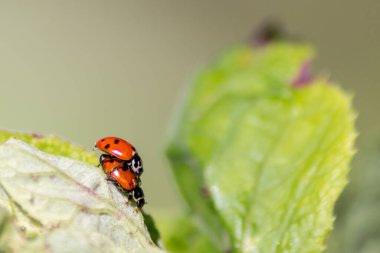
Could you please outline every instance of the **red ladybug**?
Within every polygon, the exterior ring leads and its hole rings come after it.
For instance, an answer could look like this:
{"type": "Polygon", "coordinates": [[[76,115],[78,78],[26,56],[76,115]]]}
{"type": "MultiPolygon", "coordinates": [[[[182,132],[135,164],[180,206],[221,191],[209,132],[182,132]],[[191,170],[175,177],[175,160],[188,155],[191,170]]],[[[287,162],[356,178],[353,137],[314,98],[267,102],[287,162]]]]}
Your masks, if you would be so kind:
{"type": "MultiPolygon", "coordinates": [[[[136,175],[140,176],[143,171],[142,161],[135,148],[131,144],[124,140],[120,138],[114,137],[106,137],[101,139],[96,142],[95,147],[108,154],[114,157],[119,161],[127,164],[132,170],[136,175]]],[[[99,157],[101,161],[104,154],[99,157]]]]}
{"type": "Polygon", "coordinates": [[[140,180],[138,176],[130,169],[126,163],[120,161],[116,158],[110,155],[103,154],[100,159],[100,163],[109,180],[115,183],[123,190],[127,191],[134,200],[136,204],[138,211],[144,206],[145,202],[144,194],[140,186],[140,180]]]}

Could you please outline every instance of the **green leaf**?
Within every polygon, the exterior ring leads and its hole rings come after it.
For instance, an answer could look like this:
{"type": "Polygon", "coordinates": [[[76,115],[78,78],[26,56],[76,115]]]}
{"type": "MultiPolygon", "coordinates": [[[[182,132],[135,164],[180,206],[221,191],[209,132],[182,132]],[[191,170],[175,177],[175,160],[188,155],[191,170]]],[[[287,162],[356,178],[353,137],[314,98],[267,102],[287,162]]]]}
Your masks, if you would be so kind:
{"type": "Polygon", "coordinates": [[[190,253],[197,252],[218,253],[227,252],[225,251],[221,251],[208,237],[208,235],[198,228],[195,220],[188,217],[189,216],[184,216],[172,214],[167,215],[158,218],[158,226],[160,231],[162,235],[164,245],[170,252],[175,253],[190,253]]]}
{"type": "Polygon", "coordinates": [[[0,143],[5,141],[11,138],[15,138],[31,145],[44,152],[55,155],[63,156],[74,159],[82,161],[94,165],[98,165],[99,161],[98,157],[93,153],[89,153],[88,151],[69,142],[52,135],[47,135],[47,136],[36,134],[31,134],[1,130],[0,131],[0,143]]]}
{"type": "Polygon", "coordinates": [[[225,244],[224,235],[228,234],[233,248],[239,252],[321,252],[324,248],[323,242],[332,225],[333,220],[332,209],[336,199],[346,183],[346,176],[353,153],[353,143],[356,135],[353,126],[355,118],[351,108],[351,99],[338,88],[321,78],[315,79],[303,87],[295,87],[292,83],[302,71],[303,66],[311,61],[314,52],[309,46],[284,43],[273,43],[261,48],[239,47],[226,54],[209,69],[204,72],[197,81],[188,99],[177,127],[177,131],[169,148],[168,153],[179,188],[193,213],[199,216],[216,237],[212,239],[215,244],[225,244]]]}
{"type": "MultiPolygon", "coordinates": [[[[146,228],[141,213],[135,211],[134,207],[126,203],[127,199],[113,184],[107,182],[101,169],[79,161],[60,156],[49,155],[36,149],[21,141],[12,138],[0,145],[0,210],[5,210],[12,219],[3,219],[3,223],[8,225],[11,220],[11,227],[18,229],[10,231],[21,239],[16,246],[11,241],[3,247],[9,248],[11,253],[13,247],[18,247],[18,252],[162,252],[152,241],[146,228]]],[[[45,148],[64,153],[70,148],[64,146],[60,148],[45,144],[45,148]]],[[[0,238],[4,243],[4,238],[15,237],[3,228],[0,238]]]]}
{"type": "Polygon", "coordinates": [[[374,134],[367,134],[367,138],[361,139],[361,144],[360,152],[353,162],[353,168],[350,174],[350,182],[337,203],[336,213],[337,217],[333,231],[329,237],[328,244],[327,253],[338,253],[342,252],[349,253],[378,253],[380,248],[380,230],[379,226],[380,222],[380,187],[379,183],[380,173],[380,137],[377,130],[374,134]]]}
{"type": "Polygon", "coordinates": [[[228,140],[229,145],[220,148],[206,168],[206,179],[211,191],[215,204],[232,236],[236,247],[241,247],[243,252],[321,252],[324,247],[322,243],[333,222],[332,211],[334,203],[346,182],[346,176],[352,152],[352,144],[354,136],[352,127],[353,117],[349,115],[349,103],[339,90],[321,83],[315,83],[310,87],[295,91],[292,97],[284,99],[264,99],[247,108],[241,115],[239,122],[231,131],[228,140]]]}

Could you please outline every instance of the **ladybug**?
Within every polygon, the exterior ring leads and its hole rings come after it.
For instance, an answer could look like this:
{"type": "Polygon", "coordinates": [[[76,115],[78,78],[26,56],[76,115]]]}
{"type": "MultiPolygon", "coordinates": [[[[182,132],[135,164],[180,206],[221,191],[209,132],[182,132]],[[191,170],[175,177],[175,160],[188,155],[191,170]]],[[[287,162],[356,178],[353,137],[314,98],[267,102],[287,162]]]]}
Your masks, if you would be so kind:
{"type": "MultiPolygon", "coordinates": [[[[132,170],[136,175],[140,176],[143,171],[142,161],[135,148],[131,144],[124,140],[120,138],[114,137],[106,137],[101,139],[96,142],[95,147],[104,152],[116,158],[120,162],[126,163],[132,170]]],[[[101,161],[104,154],[100,156],[100,161],[101,161]]]]}
{"type": "Polygon", "coordinates": [[[127,191],[131,191],[139,185],[140,181],[138,177],[127,167],[125,163],[122,163],[118,161],[113,157],[109,155],[103,155],[101,159],[100,164],[102,167],[105,173],[111,177],[113,179],[119,184],[121,188],[127,191]]]}
{"type": "Polygon", "coordinates": [[[116,158],[110,155],[103,154],[100,159],[100,164],[108,178],[107,179],[113,182],[120,188],[130,193],[130,197],[135,201],[138,211],[144,206],[145,202],[144,194],[140,186],[140,180],[138,176],[130,169],[126,163],[120,161],[116,158]]]}

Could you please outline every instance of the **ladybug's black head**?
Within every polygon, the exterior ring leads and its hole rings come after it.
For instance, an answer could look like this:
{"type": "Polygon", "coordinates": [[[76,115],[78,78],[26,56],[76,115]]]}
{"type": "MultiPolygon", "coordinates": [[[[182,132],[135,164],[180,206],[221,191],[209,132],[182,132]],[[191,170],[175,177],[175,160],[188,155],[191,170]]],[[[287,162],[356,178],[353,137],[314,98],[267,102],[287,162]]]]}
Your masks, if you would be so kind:
{"type": "Polygon", "coordinates": [[[136,205],[138,209],[142,209],[142,208],[145,204],[146,203],[144,198],[141,199],[136,202],[136,205]]]}
{"type": "Polygon", "coordinates": [[[146,202],[145,201],[144,194],[141,188],[142,187],[137,186],[133,191],[132,195],[138,209],[140,209],[144,206],[146,202]]]}
{"type": "Polygon", "coordinates": [[[142,174],[143,170],[142,160],[138,154],[137,155],[137,151],[134,156],[132,158],[130,163],[130,167],[135,174],[139,176],[142,174]]]}

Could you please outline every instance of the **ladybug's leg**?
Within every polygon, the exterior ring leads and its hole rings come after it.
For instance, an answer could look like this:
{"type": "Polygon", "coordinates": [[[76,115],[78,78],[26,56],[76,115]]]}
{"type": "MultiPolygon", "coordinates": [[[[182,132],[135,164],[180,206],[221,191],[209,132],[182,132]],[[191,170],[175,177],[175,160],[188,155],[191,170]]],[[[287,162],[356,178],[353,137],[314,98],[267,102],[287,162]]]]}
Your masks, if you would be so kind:
{"type": "Polygon", "coordinates": [[[112,177],[106,174],[105,178],[106,180],[107,181],[113,183],[117,183],[117,181],[112,177]]]}
{"type": "Polygon", "coordinates": [[[141,178],[139,176],[137,179],[137,185],[140,186],[141,186],[141,178]]]}
{"type": "Polygon", "coordinates": [[[126,205],[130,204],[130,203],[133,199],[132,192],[123,190],[126,192],[127,192],[128,196],[126,201],[125,202],[126,205]]]}
{"type": "Polygon", "coordinates": [[[133,199],[133,192],[129,192],[128,201],[132,201],[133,199]]]}

